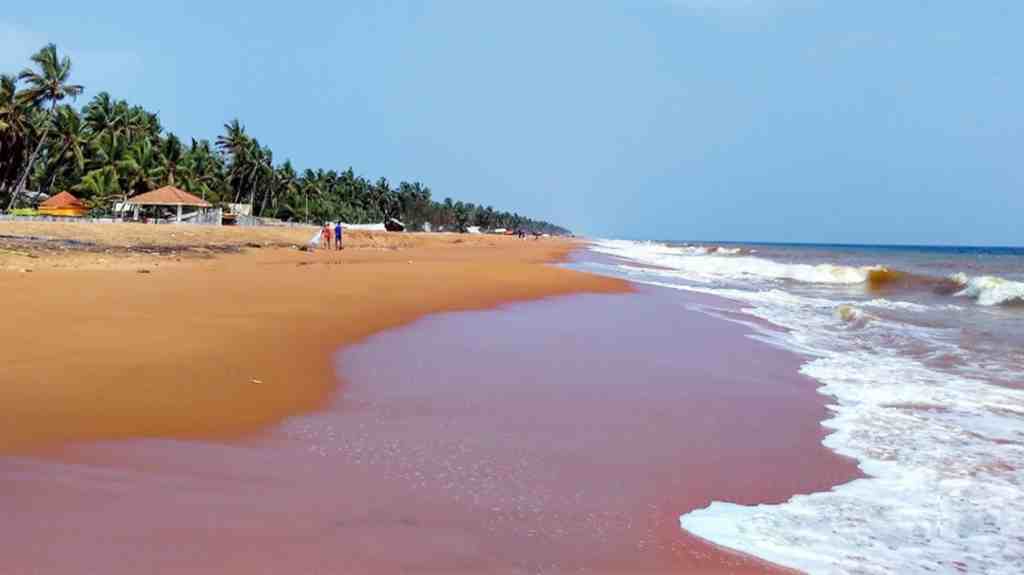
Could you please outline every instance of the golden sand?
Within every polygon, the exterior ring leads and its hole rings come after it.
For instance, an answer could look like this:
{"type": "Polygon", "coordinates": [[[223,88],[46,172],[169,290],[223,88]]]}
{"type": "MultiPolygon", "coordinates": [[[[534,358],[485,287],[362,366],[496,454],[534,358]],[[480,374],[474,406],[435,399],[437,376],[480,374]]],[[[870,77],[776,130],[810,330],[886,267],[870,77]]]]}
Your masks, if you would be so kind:
{"type": "Polygon", "coordinates": [[[332,356],[339,347],[434,312],[484,308],[508,302],[579,292],[612,292],[628,290],[625,283],[543,264],[564,259],[578,244],[570,240],[436,234],[347,233],[347,250],[304,252],[289,246],[304,246],[314,231],[310,228],[230,228],[167,225],[2,222],[0,226],[0,314],[4,325],[0,356],[0,452],[20,452],[77,440],[135,437],[224,437],[251,432],[288,416],[318,408],[337,386],[332,356]]]}

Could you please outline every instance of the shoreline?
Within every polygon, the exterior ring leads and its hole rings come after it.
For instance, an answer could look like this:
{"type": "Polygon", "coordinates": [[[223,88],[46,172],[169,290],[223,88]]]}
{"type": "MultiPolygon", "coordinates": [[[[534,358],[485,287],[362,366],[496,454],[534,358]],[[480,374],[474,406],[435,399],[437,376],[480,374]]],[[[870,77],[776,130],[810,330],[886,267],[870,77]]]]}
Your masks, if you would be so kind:
{"type": "MultiPolygon", "coordinates": [[[[376,378],[345,374],[345,362],[339,365],[335,360],[394,338],[401,341],[405,334],[429,331],[425,326],[449,323],[475,322],[477,317],[510,318],[527,310],[549,307],[552,311],[590,305],[594,312],[602,308],[583,303],[589,298],[600,298],[602,294],[634,293],[638,296],[625,301],[644,310],[643,300],[652,300],[651,290],[626,281],[550,264],[576,262],[586,245],[578,241],[552,241],[540,242],[458,236],[426,236],[426,245],[362,246],[343,252],[303,252],[286,248],[246,249],[241,253],[177,260],[162,269],[154,266],[152,274],[135,274],[123,269],[96,270],[90,262],[78,270],[50,269],[27,274],[7,274],[21,281],[30,279],[52,284],[73,280],[80,289],[77,298],[102,297],[100,304],[114,300],[124,304],[129,293],[139,297],[126,301],[133,313],[157,313],[156,308],[183,301],[192,301],[197,289],[216,302],[241,301],[244,297],[255,298],[260,318],[249,323],[238,310],[216,312],[213,317],[203,316],[198,324],[188,318],[179,319],[189,327],[174,333],[203,334],[208,327],[218,333],[225,328],[248,339],[226,338],[229,346],[214,345],[214,353],[203,355],[193,370],[210,370],[216,365],[211,358],[223,363],[226,349],[232,350],[227,361],[250,360],[249,377],[237,367],[218,372],[217,388],[188,387],[184,398],[175,383],[189,379],[184,376],[146,376],[142,391],[111,406],[111,395],[128,391],[128,384],[140,385],[138,374],[107,374],[115,381],[93,388],[101,392],[91,398],[87,392],[68,395],[80,412],[68,419],[68,412],[54,410],[35,420],[31,437],[8,433],[19,421],[10,417],[0,444],[0,455],[14,455],[4,466],[17,477],[34,477],[43,487],[29,487],[16,478],[11,491],[32,499],[37,490],[54,494],[72,509],[85,505],[75,493],[81,488],[86,493],[97,490],[95,474],[147,471],[155,476],[175,477],[194,498],[209,474],[260,474],[246,456],[224,467],[231,457],[237,457],[237,447],[255,447],[260,462],[271,455],[292,422],[308,422],[331,416],[339,406],[353,403],[349,392],[376,378]],[[70,481],[79,487],[68,492],[44,488],[55,466],[77,478],[70,481]],[[250,292],[240,291],[233,281],[225,282],[225,275],[266,282],[250,292]],[[344,292],[348,306],[330,295],[339,280],[361,288],[344,292]],[[304,364],[300,370],[274,372],[274,362],[294,365],[319,356],[320,360],[304,364]],[[277,345],[277,352],[266,357],[253,356],[251,351],[262,345],[277,345]],[[417,285],[419,290],[398,290],[383,296],[375,290],[396,285],[417,285]],[[152,279],[178,273],[186,279],[153,286],[152,279]],[[303,294],[299,303],[281,295],[300,288],[313,292],[303,294]],[[262,332],[253,332],[253,328],[275,326],[279,333],[268,340],[262,332]],[[162,391],[179,393],[173,400],[152,401],[162,391]],[[360,305],[353,312],[351,298],[364,295],[359,304],[373,301],[375,306],[360,305]],[[192,408],[189,412],[165,411],[166,407],[185,404],[192,408]],[[428,283],[416,269],[418,265],[432,269],[428,283]],[[210,288],[227,289],[227,294],[211,293],[210,288]],[[178,445],[174,439],[201,440],[178,445]],[[374,279],[355,285],[356,277],[374,279]],[[282,306],[288,314],[299,316],[282,319],[282,306]],[[280,382],[287,382],[287,388],[280,390],[280,382]],[[168,468],[162,461],[176,461],[168,468]],[[225,450],[221,455],[203,455],[225,450]],[[438,290],[438,281],[447,282],[438,290]],[[286,269],[297,273],[281,274],[286,269]],[[561,295],[574,297],[562,300],[561,295]]],[[[650,541],[640,554],[627,551],[626,539],[614,543],[615,554],[602,553],[596,572],[626,572],[642,564],[648,572],[684,572],[694,569],[722,572],[793,572],[763,559],[719,545],[679,528],[678,516],[723,497],[742,503],[775,503],[798,493],[814,492],[836,484],[836,478],[849,471],[847,462],[830,452],[823,456],[816,451],[826,451],[817,435],[825,435],[820,416],[789,439],[786,449],[793,453],[795,442],[815,451],[819,467],[817,473],[790,475],[780,484],[773,482],[763,485],[754,480],[736,481],[731,474],[751,468],[752,456],[743,433],[729,432],[729,444],[716,444],[713,456],[705,448],[689,447],[690,455],[680,455],[672,466],[656,473],[660,476],[673,473],[670,468],[719,461],[713,467],[729,472],[722,477],[649,488],[660,495],[658,500],[617,511],[624,521],[648,523],[650,541]],[[652,504],[659,509],[657,515],[649,516],[652,504]]],[[[358,471],[359,461],[346,467],[324,469],[316,475],[345,478],[346,489],[379,497],[384,493],[396,501],[405,501],[416,519],[407,519],[406,512],[375,508],[363,510],[370,516],[381,516],[367,524],[363,518],[338,520],[340,525],[354,522],[355,531],[345,528],[349,537],[359,537],[372,547],[375,536],[387,541],[409,537],[406,529],[418,527],[420,522],[456,523],[469,533],[483,529],[474,514],[461,514],[448,506],[424,505],[415,498],[408,500],[407,487],[393,483],[395,478],[372,471],[358,471]],[[401,515],[397,533],[390,524],[396,514],[401,515]],[[389,527],[381,527],[375,521],[382,521],[389,527]]],[[[799,356],[758,343],[738,342],[731,339],[746,331],[732,323],[687,310],[686,330],[702,329],[731,334],[726,340],[757,353],[789,368],[799,364],[799,356]]],[[[293,492],[279,508],[272,504],[261,512],[283,514],[300,512],[329,524],[334,520],[317,508],[318,501],[296,502],[293,510],[292,499],[305,497],[293,492]]],[[[119,333],[115,339],[99,339],[100,346],[146,336],[153,330],[149,322],[133,322],[131,317],[117,319],[119,333]],[[132,329],[141,324],[141,332],[132,329]]],[[[386,346],[374,364],[384,365],[397,357],[418,356],[419,348],[432,345],[421,339],[419,344],[386,346]]],[[[267,476],[260,481],[279,482],[300,481],[321,501],[333,497],[323,484],[286,473],[267,476]]],[[[796,390],[796,400],[780,409],[801,411],[820,402],[823,411],[824,399],[815,388],[796,390]]],[[[151,484],[152,477],[138,476],[139,490],[151,494],[138,504],[157,509],[166,506],[152,502],[170,494],[151,484]]],[[[680,448],[667,445],[648,454],[648,460],[638,459],[632,463],[638,474],[652,472],[654,462],[680,448]]],[[[560,555],[560,545],[554,548],[536,547],[535,567],[547,561],[592,561],[560,555]]],[[[686,423],[672,437],[687,437],[688,433],[722,440],[708,423],[686,423]]],[[[219,539],[225,546],[207,549],[209,554],[241,553],[240,541],[206,533],[204,537],[219,539]]],[[[728,381],[732,370],[698,355],[688,356],[699,370],[712,368],[728,381]]],[[[372,553],[352,564],[385,572],[394,564],[372,553]]],[[[491,544],[460,531],[450,532],[451,525],[441,530],[473,547],[491,544]]],[[[486,572],[504,572],[502,564],[467,558],[460,559],[486,572]]],[[[434,549],[405,540],[411,551],[406,555],[448,553],[450,549],[434,549]]],[[[462,353],[443,361],[437,359],[453,352],[441,352],[429,362],[473,362],[476,353],[462,353]]],[[[741,399],[726,399],[734,413],[751,413],[750,398],[741,399]]],[[[69,322],[68,308],[46,310],[43,320],[69,322]]],[[[0,313],[16,314],[20,298],[7,291],[8,300],[0,305],[0,313]]],[[[806,379],[791,368],[792,374],[780,376],[788,387],[802,387],[806,379]]],[[[135,351],[128,361],[150,365],[163,359],[135,351]]],[[[0,380],[0,398],[10,408],[11,379],[0,380]]],[[[311,449],[325,449],[322,437],[302,437],[302,444],[311,443],[311,449]]],[[[681,418],[707,417],[683,403],[681,418]]],[[[646,349],[636,359],[674,354],[668,346],[651,355],[646,349]]],[[[598,530],[622,539],[624,532],[606,524],[598,530]]],[[[246,485],[246,478],[217,486],[217,491],[246,485]]],[[[533,314],[533,320],[541,331],[552,330],[554,326],[541,327],[549,320],[533,314]]],[[[74,380],[46,393],[71,393],[74,380]]],[[[517,411],[523,415],[545,403],[535,400],[517,411]]],[[[587,541],[591,534],[576,535],[582,548],[602,542],[587,541]]],[[[88,538],[67,540],[69,546],[98,543],[88,538]]],[[[95,557],[105,552],[127,553],[105,543],[95,557]]],[[[757,394],[763,394],[752,379],[741,385],[757,394]]],[[[673,373],[694,373],[686,362],[678,365],[673,373]]],[[[499,346],[506,354],[519,343],[511,340],[499,346]]],[[[25,359],[20,368],[38,370],[39,365],[25,359]]],[[[276,540],[289,537],[288,532],[261,535],[276,540]]],[[[222,507],[223,502],[216,498],[205,503],[208,508],[222,507]]],[[[115,487],[100,478],[98,486],[103,492],[115,487]]],[[[572,509],[560,509],[556,499],[552,502],[558,513],[572,515],[572,509]]],[[[52,536],[45,525],[36,525],[43,538],[52,536]]],[[[38,520],[36,508],[28,509],[26,519],[38,520]]],[[[751,477],[761,477],[764,472],[777,472],[772,464],[751,477]]],[[[0,294],[12,278],[0,276],[0,294]]],[[[181,542],[197,545],[190,535],[179,535],[181,542]]],[[[40,289],[23,289],[19,293],[40,296],[40,289]]],[[[46,333],[46,321],[32,328],[39,333],[46,333]]],[[[295,457],[295,453],[277,453],[272,459],[284,458],[295,457]]],[[[537,482],[565,483],[559,476],[537,482]]],[[[343,417],[351,427],[350,418],[359,416],[358,410],[343,417]]],[[[532,540],[517,541],[514,546],[533,545],[532,540]]],[[[566,357],[584,356],[582,347],[566,357]]],[[[494,438],[493,445],[507,444],[507,439],[494,438]]],[[[476,485],[466,484],[463,491],[471,494],[476,485]]],[[[116,306],[100,307],[110,313],[117,313],[116,306]]],[[[555,437],[572,437],[568,428],[555,437]]],[[[618,401],[632,402],[628,392],[624,394],[618,401]]],[[[704,395],[716,393],[702,383],[704,395]]],[[[189,347],[189,354],[204,353],[201,349],[189,347]]],[[[590,382],[605,375],[582,376],[590,382]]],[[[123,356],[103,361],[126,362],[123,356]]],[[[804,455],[798,455],[800,469],[805,464],[804,455]]],[[[253,500],[245,505],[259,507],[263,504],[253,500]]],[[[653,413],[663,418],[660,404],[653,413]]],[[[420,430],[419,435],[430,436],[428,428],[420,430]]],[[[556,529],[579,528],[570,523],[556,529]]],[[[471,433],[486,433],[488,425],[471,433]]],[[[174,513],[165,507],[157,515],[174,513]]],[[[669,299],[660,298],[662,306],[671,304],[669,299]]],[[[387,451],[389,444],[380,444],[377,449],[387,451]]],[[[667,343],[671,332],[660,333],[667,343]]],[[[332,560],[320,550],[323,562],[332,560]]],[[[478,324],[476,329],[487,329],[486,322],[478,324]]],[[[762,438],[755,441],[774,449],[762,438]]],[[[622,429],[636,429],[640,421],[622,429]]],[[[718,348],[713,344],[703,344],[710,350],[718,348]]],[[[294,465],[311,465],[296,459],[294,465]]],[[[344,436],[358,433],[353,427],[344,436]]],[[[517,412],[516,408],[508,408],[509,415],[517,412]]],[[[210,337],[199,338],[210,345],[210,337]]],[[[188,520],[178,518],[184,528],[188,520]]],[[[417,378],[411,371],[405,378],[417,378]]],[[[668,419],[662,425],[676,425],[668,419]]],[[[699,303],[703,296],[691,298],[699,303]]],[[[33,564],[29,554],[26,565],[33,564]]],[[[792,394],[783,387],[783,395],[792,394]]],[[[98,371],[104,372],[102,360],[98,371]]],[[[520,368],[508,365],[513,372],[520,368]]],[[[623,485],[631,484],[623,477],[623,485]]]]}
{"type": "Polygon", "coordinates": [[[680,513],[679,526],[708,542],[807,572],[857,570],[868,564],[889,571],[1012,570],[1013,561],[1002,552],[1014,542],[1014,520],[1021,512],[1013,437],[1020,429],[1013,410],[1020,405],[1019,368],[1013,344],[1020,339],[1019,326],[1014,326],[1015,311],[965,291],[952,306],[948,294],[881,289],[870,271],[879,268],[912,270],[924,277],[942,277],[955,269],[963,284],[975,285],[980,277],[1015,290],[1020,284],[995,278],[1017,278],[1020,259],[986,260],[978,252],[929,254],[922,251],[847,253],[830,249],[750,250],[758,255],[743,255],[743,248],[724,253],[716,246],[683,246],[670,243],[598,241],[596,251],[648,263],[665,264],[671,272],[615,262],[584,267],[679,291],[727,298],[733,305],[710,304],[706,313],[751,327],[759,339],[803,357],[799,370],[827,400],[829,412],[818,425],[827,431],[821,445],[855,463],[857,471],[830,489],[798,494],[779,502],[735,501],[726,495],[680,513]],[[984,516],[985,529],[962,531],[948,526],[977,525],[984,516]],[[736,307],[757,320],[735,315],[736,307]],[[1004,512],[989,514],[993,502],[1004,512]]]}
{"type": "MultiPolygon", "coordinates": [[[[643,289],[624,297],[597,294],[541,299],[488,310],[434,314],[336,350],[334,366],[346,385],[321,409],[232,441],[171,441],[152,439],[75,444],[56,457],[6,459],[10,541],[24,541],[11,565],[42,565],[30,541],[53,541],[64,555],[95,566],[155,562],[190,572],[247,573],[255,570],[394,573],[436,569],[456,573],[560,572],[581,569],[596,573],[645,572],[791,573],[761,559],[710,544],[678,529],[678,513],[724,496],[745,502],[782,500],[794,493],[821,490],[849,464],[820,445],[822,398],[794,371],[794,354],[746,338],[742,327],[690,310],[664,313],[673,300],[662,290],[643,289]],[[723,367],[722,360],[734,354],[755,359],[758,369],[723,367]]],[[[63,559],[50,559],[54,572],[62,572],[63,559]]]]}
{"type": "MultiPolygon", "coordinates": [[[[17,328],[15,337],[0,350],[4,372],[0,379],[0,401],[7,413],[0,427],[0,454],[29,453],[61,447],[62,443],[140,437],[191,438],[232,438],[251,433],[287,417],[321,408],[337,386],[330,359],[337,348],[433,313],[488,308],[503,304],[571,293],[616,293],[630,290],[627,283],[545,264],[564,260],[580,243],[570,240],[522,241],[505,237],[349,233],[347,250],[304,252],[287,248],[243,248],[241,253],[198,258],[143,254],[127,268],[75,252],[34,258],[33,273],[0,272],[0,315],[17,328]]],[[[67,232],[150,234],[157,239],[171,232],[203,235],[202,228],[114,224],[101,227],[78,224],[32,225],[58,237],[67,232]]],[[[309,230],[256,230],[260,234],[281,234],[301,246],[309,230]]],[[[210,233],[246,236],[246,231],[214,229],[210,233]]],[[[13,224],[0,224],[0,234],[10,235],[13,224]]]]}

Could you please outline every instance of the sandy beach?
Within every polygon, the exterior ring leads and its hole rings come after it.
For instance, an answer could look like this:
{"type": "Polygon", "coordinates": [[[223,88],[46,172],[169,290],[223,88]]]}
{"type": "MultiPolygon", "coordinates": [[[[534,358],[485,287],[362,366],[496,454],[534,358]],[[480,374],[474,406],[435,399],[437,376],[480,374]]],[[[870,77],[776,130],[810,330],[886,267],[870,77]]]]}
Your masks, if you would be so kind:
{"type": "Polygon", "coordinates": [[[12,2],[0,18],[0,575],[338,575],[985,574],[1024,575],[1024,168],[1020,159],[1024,84],[1015,73],[1024,3],[799,3],[686,0],[573,4],[561,2],[317,2],[241,12],[229,3],[205,3],[200,10],[157,4],[118,11],[60,0],[44,6],[12,2]]]}
{"type": "Polygon", "coordinates": [[[825,490],[857,475],[854,464],[821,446],[826,405],[812,381],[797,374],[798,357],[745,338],[745,328],[681,308],[677,296],[547,264],[566,260],[582,245],[574,241],[455,235],[351,234],[345,251],[299,251],[309,229],[211,230],[149,226],[4,225],[0,309],[13,326],[3,350],[0,504],[8,511],[0,533],[7,542],[6,565],[12,573],[135,572],[157,569],[193,573],[689,573],[764,573],[777,568],[693,537],[678,528],[678,515],[720,499],[744,503],[782,502],[794,494],[825,490]]]}
{"type": "Polygon", "coordinates": [[[307,228],[213,228],[173,226],[3,223],[0,228],[4,250],[0,254],[0,312],[10,329],[0,350],[0,401],[6,414],[0,425],[0,451],[9,453],[81,440],[139,437],[225,437],[249,432],[287,416],[318,408],[336,386],[331,357],[339,347],[434,312],[483,308],[509,302],[577,292],[613,292],[627,289],[623,282],[538,264],[561,259],[577,244],[565,240],[523,241],[504,237],[457,235],[397,235],[351,232],[345,251],[299,251],[312,234],[307,228]],[[68,239],[88,243],[83,247],[61,243],[68,239]]]}

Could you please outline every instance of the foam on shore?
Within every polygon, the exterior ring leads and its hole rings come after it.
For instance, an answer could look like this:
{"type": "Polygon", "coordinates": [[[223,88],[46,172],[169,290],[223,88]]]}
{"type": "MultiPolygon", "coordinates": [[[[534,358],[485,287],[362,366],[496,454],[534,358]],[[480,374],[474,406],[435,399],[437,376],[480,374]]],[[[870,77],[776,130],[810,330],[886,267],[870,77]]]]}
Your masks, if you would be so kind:
{"type": "MultiPolygon", "coordinates": [[[[636,281],[724,297],[740,303],[742,311],[765,322],[744,321],[760,339],[808,356],[800,371],[821,383],[820,392],[832,398],[832,417],[822,423],[833,432],[823,442],[828,448],[856,460],[866,477],[823,492],[796,496],[782,504],[745,506],[719,501],[680,516],[681,527],[705,540],[811,573],[971,573],[1016,574],[1024,570],[1024,392],[981,377],[1004,372],[1020,381],[1021,370],[1010,363],[973,369],[977,352],[959,347],[947,328],[898,321],[866,313],[862,307],[899,314],[950,313],[957,310],[876,298],[852,306],[837,297],[783,289],[775,282],[782,278],[831,283],[853,282],[870,269],[782,264],[751,257],[681,256],[652,245],[600,242],[595,250],[668,269],[644,269],[622,266],[621,274],[636,281]],[[779,326],[782,330],[764,328],[764,324],[779,326]]],[[[981,306],[1001,304],[1016,295],[1014,282],[961,279],[966,288],[958,295],[974,297],[981,306]]],[[[705,311],[736,322],[736,316],[710,306],[705,311]]]]}

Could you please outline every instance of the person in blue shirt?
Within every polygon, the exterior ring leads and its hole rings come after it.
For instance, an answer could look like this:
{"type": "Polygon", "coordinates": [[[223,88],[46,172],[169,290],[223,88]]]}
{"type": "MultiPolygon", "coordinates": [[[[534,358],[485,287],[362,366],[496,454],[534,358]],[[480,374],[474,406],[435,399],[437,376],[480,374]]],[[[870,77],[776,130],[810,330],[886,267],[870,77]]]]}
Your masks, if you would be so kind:
{"type": "Polygon", "coordinates": [[[343,249],[342,238],[343,234],[343,230],[339,221],[335,226],[334,230],[335,242],[336,249],[339,250],[343,249]]]}

